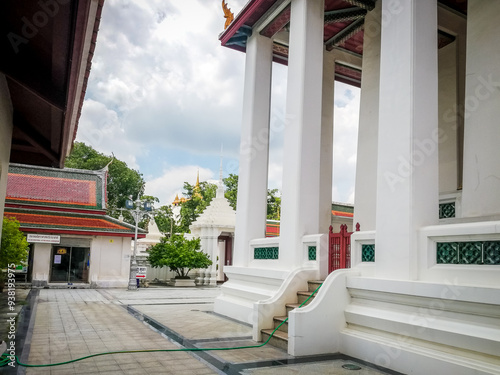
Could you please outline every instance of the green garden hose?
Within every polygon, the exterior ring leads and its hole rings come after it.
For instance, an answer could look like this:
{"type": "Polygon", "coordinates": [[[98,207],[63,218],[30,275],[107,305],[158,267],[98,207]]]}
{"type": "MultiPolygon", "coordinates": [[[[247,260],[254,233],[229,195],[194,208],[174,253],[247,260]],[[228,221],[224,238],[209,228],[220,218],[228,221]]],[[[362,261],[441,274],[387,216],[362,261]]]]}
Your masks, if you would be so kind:
{"type": "MultiPolygon", "coordinates": [[[[274,334],[288,319],[288,317],[276,327],[265,342],[261,344],[248,346],[224,348],[192,348],[170,349],[147,349],[137,350],[117,351],[97,353],[71,360],[57,363],[47,364],[40,364],[32,365],[19,362],[19,357],[15,356],[16,363],[20,366],[27,367],[47,367],[58,366],[72,363],[94,357],[116,354],[133,353],[167,352],[185,352],[208,351],[218,351],[233,350],[255,348],[262,347],[268,343],[274,334]]],[[[5,353],[0,356],[0,367],[6,366],[13,362],[12,357],[5,353]]],[[[299,307],[301,307],[312,298],[322,285],[321,283],[315,290],[299,307]]]]}

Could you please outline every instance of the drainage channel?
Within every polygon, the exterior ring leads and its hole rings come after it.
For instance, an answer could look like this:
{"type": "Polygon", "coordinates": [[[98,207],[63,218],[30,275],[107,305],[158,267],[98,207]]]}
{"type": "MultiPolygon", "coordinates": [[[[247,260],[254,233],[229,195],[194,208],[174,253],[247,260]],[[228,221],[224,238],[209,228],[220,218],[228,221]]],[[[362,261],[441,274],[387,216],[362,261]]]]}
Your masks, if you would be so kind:
{"type": "MultiPolygon", "coordinates": [[[[39,293],[39,289],[31,289],[26,299],[26,303],[22,308],[17,317],[17,327],[15,337],[16,349],[16,353],[21,362],[27,363],[30,352],[36,312],[36,300],[39,293]]],[[[2,374],[11,375],[24,375],[26,372],[26,368],[15,365],[15,367],[6,366],[1,369],[2,374]]]]}
{"type": "MultiPolygon", "coordinates": [[[[242,371],[247,370],[268,367],[303,364],[336,360],[341,360],[355,362],[342,368],[349,370],[362,370],[357,364],[373,368],[384,372],[391,375],[403,375],[403,374],[386,369],[340,353],[297,357],[240,363],[231,363],[223,361],[212,355],[210,351],[194,351],[188,353],[200,360],[215,368],[224,374],[229,375],[240,375],[242,371]]],[[[246,340],[250,340],[252,336],[190,340],[172,330],[129,305],[124,306],[129,314],[150,327],[178,344],[186,348],[199,348],[196,344],[207,342],[246,340]]]]}

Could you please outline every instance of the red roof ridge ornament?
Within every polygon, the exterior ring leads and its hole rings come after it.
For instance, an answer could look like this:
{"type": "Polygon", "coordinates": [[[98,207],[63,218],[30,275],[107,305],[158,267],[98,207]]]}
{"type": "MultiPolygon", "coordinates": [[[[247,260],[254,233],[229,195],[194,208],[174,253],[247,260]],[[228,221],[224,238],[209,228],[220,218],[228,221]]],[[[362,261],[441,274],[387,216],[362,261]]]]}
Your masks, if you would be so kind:
{"type": "Polygon", "coordinates": [[[226,20],[224,27],[224,30],[226,30],[233,20],[234,18],[234,14],[233,14],[225,1],[226,0],[222,0],[222,8],[224,12],[224,17],[226,20]]]}

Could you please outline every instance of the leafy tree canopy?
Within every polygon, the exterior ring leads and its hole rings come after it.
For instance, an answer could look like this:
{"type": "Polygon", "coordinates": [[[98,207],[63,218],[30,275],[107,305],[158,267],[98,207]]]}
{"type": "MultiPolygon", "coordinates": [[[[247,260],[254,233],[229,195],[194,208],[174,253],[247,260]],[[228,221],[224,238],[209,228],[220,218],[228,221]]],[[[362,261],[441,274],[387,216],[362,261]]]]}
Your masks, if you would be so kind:
{"type": "MultiPolygon", "coordinates": [[[[281,198],[282,197],[278,196],[279,192],[278,189],[268,189],[267,202],[267,219],[276,220],[280,220],[281,202],[281,198]]],[[[223,180],[226,187],[225,196],[228,200],[231,206],[236,209],[237,198],[238,184],[238,175],[231,174],[223,180]]]]}
{"type": "Polygon", "coordinates": [[[16,219],[4,217],[2,231],[0,253],[0,269],[7,268],[9,264],[22,265],[26,264],[26,262],[28,255],[28,243],[23,233],[19,230],[20,224],[16,219]]]}
{"type": "Polygon", "coordinates": [[[179,229],[176,222],[173,211],[171,206],[167,205],[162,206],[156,210],[155,221],[157,225],[160,232],[165,235],[179,232],[179,229]]]}
{"type": "Polygon", "coordinates": [[[201,182],[198,188],[194,185],[185,182],[183,195],[186,197],[187,201],[181,204],[179,230],[181,232],[189,232],[189,227],[194,220],[204,211],[216,194],[217,186],[214,184],[207,182],[201,182]]]}
{"type": "Polygon", "coordinates": [[[236,210],[237,195],[238,185],[238,175],[232,174],[231,173],[228,177],[223,179],[224,184],[226,188],[225,191],[225,198],[228,200],[231,207],[236,210]]]}
{"type": "Polygon", "coordinates": [[[182,235],[173,235],[168,239],[162,238],[160,243],[153,246],[149,251],[148,261],[152,267],[161,267],[166,266],[176,273],[178,278],[188,278],[188,273],[193,269],[203,269],[209,267],[212,263],[208,255],[200,251],[200,238],[189,240],[185,239],[182,235]]]}
{"type": "MultiPolygon", "coordinates": [[[[108,214],[114,217],[118,217],[120,213],[119,208],[125,207],[125,202],[130,195],[134,200],[143,193],[144,186],[145,182],[141,173],[128,167],[126,163],[111,156],[99,152],[82,142],[75,142],[72,152],[66,159],[65,166],[69,168],[92,170],[98,170],[103,168],[112,161],[108,168],[108,180],[107,184],[108,198],[108,214]]],[[[124,215],[127,222],[134,223],[130,215],[124,215]]]]}
{"type": "Polygon", "coordinates": [[[279,193],[278,189],[268,189],[267,202],[267,219],[274,220],[280,220],[281,201],[281,197],[277,195],[279,193]]]}

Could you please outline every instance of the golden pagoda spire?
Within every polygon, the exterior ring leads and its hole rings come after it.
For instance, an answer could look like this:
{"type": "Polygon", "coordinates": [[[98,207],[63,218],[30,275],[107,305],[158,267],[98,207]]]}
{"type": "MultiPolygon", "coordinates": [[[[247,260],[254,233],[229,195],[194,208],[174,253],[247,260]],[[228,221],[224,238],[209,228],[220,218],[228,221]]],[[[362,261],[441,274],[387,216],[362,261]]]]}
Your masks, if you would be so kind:
{"type": "Polygon", "coordinates": [[[177,206],[181,201],[180,202],[179,198],[177,193],[176,196],[173,202],[172,201],[172,205],[177,206]]]}
{"type": "Polygon", "coordinates": [[[197,177],[196,183],[193,189],[193,196],[197,196],[198,198],[203,199],[203,198],[200,192],[201,188],[200,189],[199,174],[199,170],[198,168],[197,177]]]}

